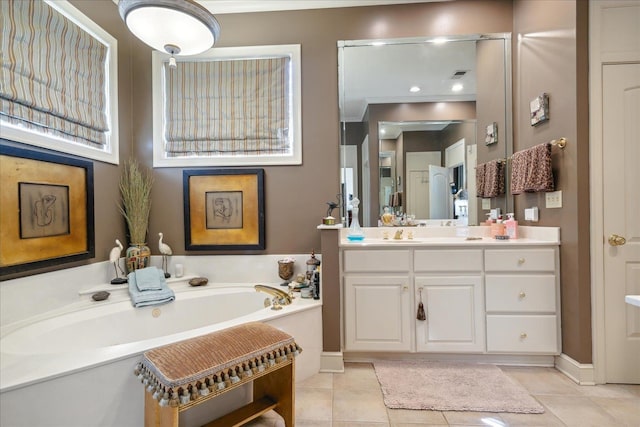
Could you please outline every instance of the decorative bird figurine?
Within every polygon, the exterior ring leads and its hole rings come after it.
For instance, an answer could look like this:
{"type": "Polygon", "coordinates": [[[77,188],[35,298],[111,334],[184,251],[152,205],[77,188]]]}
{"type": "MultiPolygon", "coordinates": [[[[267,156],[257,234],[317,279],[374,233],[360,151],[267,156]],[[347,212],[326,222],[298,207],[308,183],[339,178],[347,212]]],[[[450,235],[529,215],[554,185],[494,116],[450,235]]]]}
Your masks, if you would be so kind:
{"type": "Polygon", "coordinates": [[[118,268],[122,272],[123,276],[125,275],[124,271],[121,269],[119,262],[121,253],[123,249],[123,246],[120,241],[116,238],[115,242],[117,246],[111,249],[109,257],[110,262],[113,263],[116,276],[110,283],[113,284],[123,284],[128,282],[127,278],[125,277],[119,277],[118,268]]]}
{"type": "Polygon", "coordinates": [[[172,276],[167,272],[167,256],[173,255],[172,254],[172,249],[165,243],[163,243],[163,234],[161,231],[159,234],[159,250],[162,255],[162,268],[164,272],[165,278],[168,278],[172,276]]]}

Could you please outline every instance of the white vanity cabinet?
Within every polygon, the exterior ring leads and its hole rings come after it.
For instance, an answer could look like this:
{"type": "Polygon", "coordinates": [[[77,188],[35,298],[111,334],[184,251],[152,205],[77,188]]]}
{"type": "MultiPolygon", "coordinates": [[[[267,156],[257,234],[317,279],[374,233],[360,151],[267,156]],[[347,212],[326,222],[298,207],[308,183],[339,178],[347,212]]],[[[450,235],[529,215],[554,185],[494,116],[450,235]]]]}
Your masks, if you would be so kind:
{"type": "Polygon", "coordinates": [[[411,292],[412,286],[410,273],[410,252],[406,250],[358,250],[343,252],[344,312],[345,349],[351,351],[411,351],[411,318],[407,315],[411,310],[411,292]]]}
{"type": "Polygon", "coordinates": [[[414,319],[416,327],[416,351],[421,352],[483,352],[485,348],[483,289],[482,283],[483,255],[481,249],[464,250],[460,249],[414,250],[414,263],[416,308],[421,298],[425,309],[426,320],[414,319]]]}
{"type": "Polygon", "coordinates": [[[340,247],[340,254],[343,303],[342,307],[343,343],[345,352],[377,353],[382,352],[464,354],[468,357],[481,357],[485,360],[510,360],[516,363],[553,363],[553,357],[561,352],[559,266],[559,229],[523,227],[529,235],[515,241],[500,242],[493,239],[465,239],[437,236],[396,242],[373,238],[363,243],[343,243],[340,247]],[[417,320],[417,312],[420,299],[424,307],[426,320],[417,320]],[[534,232],[539,238],[531,237],[534,232]]]}
{"type": "Polygon", "coordinates": [[[523,248],[514,250],[490,249],[485,250],[485,265],[487,352],[492,353],[560,354],[559,289],[557,282],[557,264],[558,254],[556,248],[523,248]]]}

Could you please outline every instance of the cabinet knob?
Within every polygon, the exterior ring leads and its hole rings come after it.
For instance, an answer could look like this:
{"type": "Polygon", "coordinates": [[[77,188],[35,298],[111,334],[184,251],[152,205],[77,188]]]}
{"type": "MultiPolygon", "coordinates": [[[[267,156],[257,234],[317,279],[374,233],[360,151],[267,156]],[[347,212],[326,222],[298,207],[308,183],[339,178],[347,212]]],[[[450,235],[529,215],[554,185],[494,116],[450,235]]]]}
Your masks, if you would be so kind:
{"type": "Polygon", "coordinates": [[[520,339],[524,340],[525,339],[527,338],[527,334],[524,332],[520,334],[520,339]]]}
{"type": "Polygon", "coordinates": [[[403,287],[403,291],[407,291],[408,290],[408,286],[404,285],[403,287]]]}
{"type": "Polygon", "coordinates": [[[518,260],[518,264],[524,264],[525,262],[525,258],[519,258],[518,260]]]}
{"type": "Polygon", "coordinates": [[[526,297],[526,293],[523,291],[522,290],[519,294],[519,298],[522,299],[524,299],[526,297]]]}

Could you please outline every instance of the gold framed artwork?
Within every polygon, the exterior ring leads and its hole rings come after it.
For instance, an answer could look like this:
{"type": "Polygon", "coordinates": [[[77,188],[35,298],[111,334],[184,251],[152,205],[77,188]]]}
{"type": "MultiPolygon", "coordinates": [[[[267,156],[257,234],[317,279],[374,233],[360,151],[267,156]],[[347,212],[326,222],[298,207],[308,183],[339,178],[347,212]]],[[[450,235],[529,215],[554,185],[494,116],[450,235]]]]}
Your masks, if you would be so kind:
{"type": "Polygon", "coordinates": [[[8,140],[0,140],[0,179],[3,189],[0,195],[0,275],[17,273],[54,265],[92,258],[95,254],[93,189],[93,164],[87,161],[8,145],[8,140]]]}
{"type": "Polygon", "coordinates": [[[183,170],[185,250],[261,250],[265,248],[264,181],[264,169],[214,169],[210,170],[183,170]]]}

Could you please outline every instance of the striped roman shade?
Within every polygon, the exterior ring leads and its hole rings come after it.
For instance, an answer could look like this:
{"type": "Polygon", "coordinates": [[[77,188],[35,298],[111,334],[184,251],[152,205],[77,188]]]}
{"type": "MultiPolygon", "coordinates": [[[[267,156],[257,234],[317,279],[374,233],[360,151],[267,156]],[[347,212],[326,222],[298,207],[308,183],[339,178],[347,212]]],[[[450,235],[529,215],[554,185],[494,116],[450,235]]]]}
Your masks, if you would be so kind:
{"type": "Polygon", "coordinates": [[[107,143],[108,122],[106,104],[106,64],[108,51],[107,47],[41,0],[22,0],[18,1],[0,1],[1,28],[2,76],[0,87],[1,116],[3,120],[43,133],[98,148],[107,143]]]}
{"type": "Polygon", "coordinates": [[[164,65],[166,99],[164,107],[165,127],[164,132],[166,156],[198,155],[202,156],[231,155],[275,155],[289,153],[292,149],[289,134],[290,118],[289,91],[290,57],[277,57],[273,58],[180,62],[174,70],[164,65]]]}

